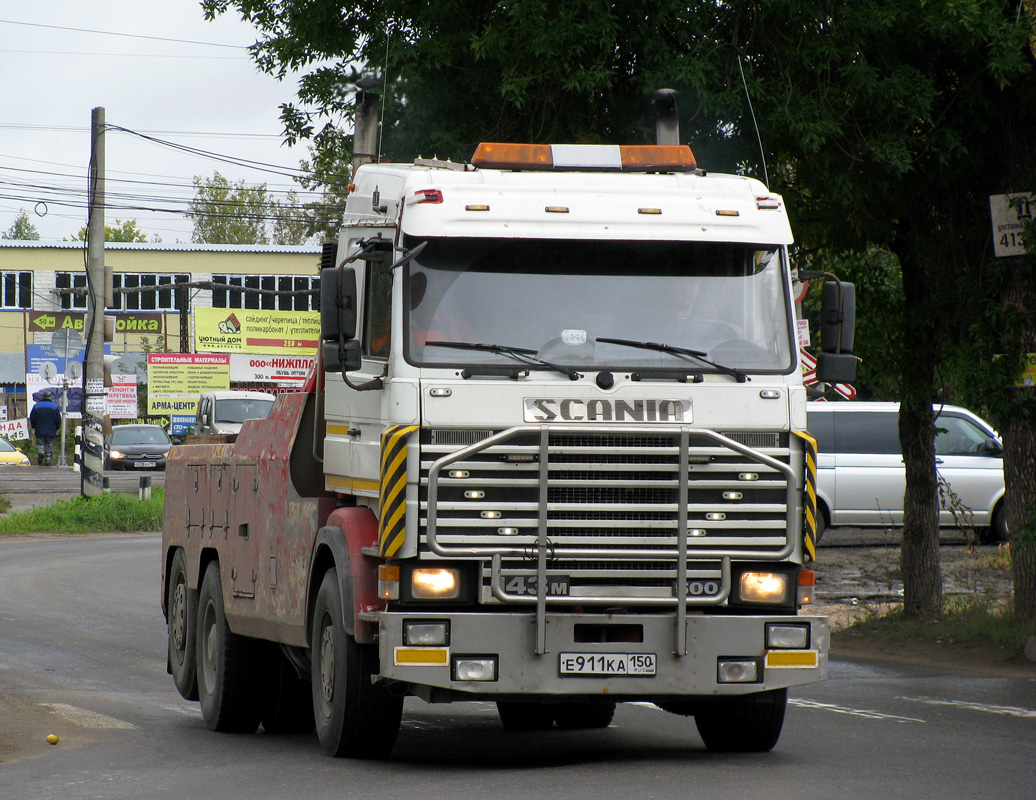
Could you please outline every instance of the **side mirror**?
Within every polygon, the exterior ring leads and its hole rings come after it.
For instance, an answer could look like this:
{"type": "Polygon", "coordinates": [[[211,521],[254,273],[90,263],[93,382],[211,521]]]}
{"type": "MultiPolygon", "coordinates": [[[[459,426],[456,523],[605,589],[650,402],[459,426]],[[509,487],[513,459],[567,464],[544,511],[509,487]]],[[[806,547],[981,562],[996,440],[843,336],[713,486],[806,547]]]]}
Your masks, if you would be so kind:
{"type": "Polygon", "coordinates": [[[828,353],[851,353],[853,349],[855,322],[855,284],[839,281],[828,281],[823,284],[822,291],[821,318],[821,351],[828,353]]]}
{"type": "Polygon", "coordinates": [[[854,342],[855,316],[855,284],[839,281],[824,282],[822,289],[821,320],[821,351],[818,355],[816,373],[818,380],[827,383],[852,383],[856,377],[857,358],[851,354],[854,342]]]}
{"type": "Polygon", "coordinates": [[[323,341],[355,338],[356,330],[357,282],[354,268],[346,266],[336,268],[326,268],[321,271],[320,305],[321,321],[321,337],[323,341]]]}
{"type": "Polygon", "coordinates": [[[984,444],[984,450],[987,455],[997,457],[1003,455],[1003,446],[1000,441],[993,437],[988,437],[984,444]]]}
{"type": "Polygon", "coordinates": [[[357,287],[355,270],[347,265],[334,268],[326,268],[321,271],[321,286],[320,299],[322,355],[324,369],[331,372],[353,371],[360,368],[360,343],[355,339],[357,316],[357,287]]]}

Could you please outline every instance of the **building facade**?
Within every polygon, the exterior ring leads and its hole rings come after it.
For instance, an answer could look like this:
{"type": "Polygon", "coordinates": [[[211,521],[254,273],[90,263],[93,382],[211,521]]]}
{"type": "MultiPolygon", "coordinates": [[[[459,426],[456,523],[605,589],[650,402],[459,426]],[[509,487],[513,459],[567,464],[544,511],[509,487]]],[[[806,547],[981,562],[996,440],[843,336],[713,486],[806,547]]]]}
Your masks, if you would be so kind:
{"type": "MultiPolygon", "coordinates": [[[[105,265],[112,272],[113,298],[104,313],[116,319],[112,354],[145,354],[151,352],[190,352],[193,339],[192,311],[201,308],[289,310],[317,310],[321,247],[310,246],[105,243],[105,265]]],[[[0,391],[0,406],[7,406],[9,417],[24,416],[26,375],[30,368],[29,352],[37,345],[73,347],[81,342],[86,328],[87,292],[86,243],[0,240],[0,391]]]]}

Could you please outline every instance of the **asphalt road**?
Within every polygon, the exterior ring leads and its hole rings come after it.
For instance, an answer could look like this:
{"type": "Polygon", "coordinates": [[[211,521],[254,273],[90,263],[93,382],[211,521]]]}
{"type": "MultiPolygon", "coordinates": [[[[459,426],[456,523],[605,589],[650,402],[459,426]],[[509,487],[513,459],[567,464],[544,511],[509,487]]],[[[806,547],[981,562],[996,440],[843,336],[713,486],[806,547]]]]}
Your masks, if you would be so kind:
{"type": "Polygon", "coordinates": [[[196,704],[181,700],[165,670],[165,628],[159,606],[158,535],[33,540],[0,538],[0,739],[0,798],[7,800],[210,798],[411,798],[672,798],[686,796],[705,798],[986,798],[1032,800],[1036,777],[1036,680],[972,675],[956,670],[835,661],[828,682],[793,691],[782,740],[770,755],[717,755],[706,752],[690,719],[671,716],[651,706],[621,704],[612,727],[602,731],[506,734],[489,703],[431,706],[409,698],[400,737],[391,759],[378,763],[335,760],[323,756],[314,736],[222,735],[206,730],[196,704]],[[62,738],[57,746],[42,743],[51,731],[62,738]]]}

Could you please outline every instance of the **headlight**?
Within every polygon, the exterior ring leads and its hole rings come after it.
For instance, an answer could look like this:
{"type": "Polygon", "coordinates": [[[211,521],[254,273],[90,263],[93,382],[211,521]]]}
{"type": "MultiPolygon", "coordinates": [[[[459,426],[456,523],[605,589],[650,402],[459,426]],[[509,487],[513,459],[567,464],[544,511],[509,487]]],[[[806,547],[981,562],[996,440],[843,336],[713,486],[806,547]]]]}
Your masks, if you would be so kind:
{"type": "Polygon", "coordinates": [[[411,574],[411,596],[417,600],[438,600],[455,599],[461,596],[461,583],[459,570],[452,568],[438,568],[426,567],[414,569],[411,574]]]}
{"type": "Polygon", "coordinates": [[[110,450],[110,458],[117,459],[121,459],[126,456],[120,451],[116,450],[110,450]]]}
{"type": "Polygon", "coordinates": [[[774,604],[782,604],[787,602],[789,580],[787,575],[783,573],[755,571],[741,573],[739,584],[739,596],[741,601],[751,603],[774,604]]]}

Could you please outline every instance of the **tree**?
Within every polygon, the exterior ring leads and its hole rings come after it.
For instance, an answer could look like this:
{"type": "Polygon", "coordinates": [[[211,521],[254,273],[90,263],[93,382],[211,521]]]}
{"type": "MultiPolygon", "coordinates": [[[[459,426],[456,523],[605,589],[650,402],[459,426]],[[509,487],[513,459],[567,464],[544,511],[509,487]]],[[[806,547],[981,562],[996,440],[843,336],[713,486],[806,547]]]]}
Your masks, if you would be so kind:
{"type": "Polygon", "coordinates": [[[25,211],[21,210],[11,227],[5,232],[0,237],[7,240],[36,241],[40,239],[40,235],[37,229],[25,211]]]}
{"type": "MultiPolygon", "coordinates": [[[[336,0],[202,0],[207,17],[236,8],[262,32],[251,53],[260,67],[274,75],[318,65],[300,80],[298,102],[281,106],[287,139],[311,138],[322,153],[351,119],[350,88],[366,69],[386,86],[382,153],[401,159],[420,154],[466,159],[477,140],[638,142],[652,138],[646,108],[652,90],[666,85],[681,90],[681,123],[704,167],[772,176],[771,187],[784,193],[807,260],[822,261],[850,250],[892,253],[902,287],[901,350],[894,362],[896,391],[903,405],[901,436],[907,472],[902,560],[906,615],[922,619],[942,613],[932,402],[943,399],[944,367],[952,364],[969,324],[996,319],[1004,333],[992,350],[970,353],[972,363],[1036,350],[1036,283],[1029,259],[988,268],[988,195],[1036,185],[1031,164],[1035,113],[1031,3],[1010,6],[987,2],[836,0],[821,4],[789,0],[733,0],[723,3],[657,1],[639,4],[518,0],[504,4],[451,0],[430,4],[391,0],[374,4],[336,0]],[[1004,300],[983,293],[997,281],[975,281],[979,270],[1000,274],[1004,300]],[[758,150],[754,120],[745,95],[758,113],[758,150]]],[[[1016,609],[1036,608],[1036,412],[1029,397],[1000,383],[990,387],[988,407],[1002,406],[1009,491],[1009,518],[1016,533],[1016,609]]]]}
{"type": "MultiPolygon", "coordinates": [[[[136,220],[128,220],[124,222],[116,219],[116,226],[105,226],[105,242],[144,243],[148,242],[147,234],[139,228],[136,220]]],[[[88,241],[88,227],[84,226],[78,232],[74,238],[78,241],[88,241]]],[[[156,234],[152,241],[161,242],[160,238],[156,234]]]]}
{"type": "MultiPolygon", "coordinates": [[[[989,258],[988,196],[1011,185],[1036,186],[1031,161],[1036,81],[1028,39],[1033,19],[993,4],[890,3],[855,1],[824,4],[757,3],[744,37],[734,36],[731,50],[745,53],[751,91],[768,146],[779,154],[775,172],[804,241],[818,249],[875,243],[895,254],[902,273],[904,312],[897,384],[902,406],[900,434],[907,474],[902,562],[906,615],[922,619],[941,613],[932,402],[942,400],[943,370],[967,325],[1002,305],[982,305],[977,273],[989,258]]],[[[1027,398],[1008,403],[1017,423],[998,413],[1005,436],[1009,518],[1017,530],[1036,500],[1032,492],[1036,429],[1027,398]]],[[[1003,307],[1016,309],[1012,324],[1002,319],[1013,354],[1036,347],[1031,269],[1009,267],[1003,307]]],[[[1036,564],[1016,537],[1016,609],[1032,617],[1036,564]]],[[[989,407],[1003,406],[1009,394],[1001,380],[986,399],[989,407]]],[[[969,353],[969,361],[991,361],[996,350],[969,353]]]]}
{"type": "Polygon", "coordinates": [[[195,221],[191,240],[196,243],[221,244],[267,244],[269,240],[266,230],[266,223],[271,215],[271,204],[265,183],[257,186],[249,186],[243,180],[233,183],[215,171],[212,178],[194,177],[196,193],[186,215],[195,221]]]}
{"type": "Polygon", "coordinates": [[[280,202],[276,200],[271,200],[272,230],[272,243],[280,245],[299,245],[304,244],[311,234],[311,221],[304,207],[299,204],[297,193],[289,190],[285,202],[280,202]]]}

